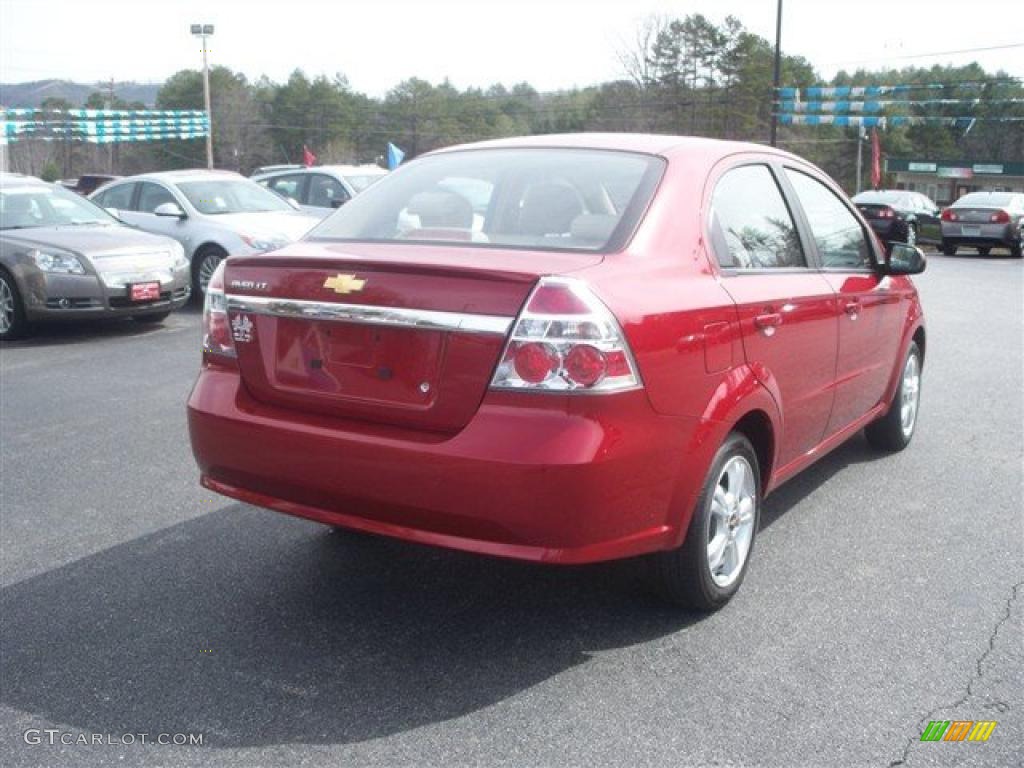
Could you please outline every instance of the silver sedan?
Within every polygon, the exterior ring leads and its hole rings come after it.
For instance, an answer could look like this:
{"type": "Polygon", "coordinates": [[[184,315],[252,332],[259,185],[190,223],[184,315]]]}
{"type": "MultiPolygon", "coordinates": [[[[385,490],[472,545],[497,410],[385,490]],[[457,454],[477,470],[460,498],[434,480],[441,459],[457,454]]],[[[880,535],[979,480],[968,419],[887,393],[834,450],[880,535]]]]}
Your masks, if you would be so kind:
{"type": "Polygon", "coordinates": [[[210,277],[221,260],[230,255],[249,255],[279,248],[298,239],[319,222],[319,217],[298,211],[283,198],[239,174],[227,171],[182,170],[138,175],[110,183],[93,194],[90,199],[107,209],[126,223],[142,230],[172,237],[182,245],[191,264],[193,293],[203,294],[210,277]]]}
{"type": "Polygon", "coordinates": [[[140,322],[160,322],[173,310],[186,303],[190,294],[189,264],[180,245],[172,239],[143,232],[125,226],[96,205],[74,193],[35,178],[0,173],[0,341],[26,334],[33,322],[54,319],[75,320],[122,315],[129,316],[140,322]]]}

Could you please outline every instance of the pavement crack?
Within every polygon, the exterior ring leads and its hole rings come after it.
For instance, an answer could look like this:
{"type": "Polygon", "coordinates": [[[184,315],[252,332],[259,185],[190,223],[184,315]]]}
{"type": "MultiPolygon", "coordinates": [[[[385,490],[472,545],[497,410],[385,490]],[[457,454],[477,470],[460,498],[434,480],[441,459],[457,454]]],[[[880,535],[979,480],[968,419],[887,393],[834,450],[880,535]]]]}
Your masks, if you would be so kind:
{"type": "Polygon", "coordinates": [[[1011,595],[1007,598],[1005,612],[994,625],[988,639],[987,647],[977,659],[974,673],[968,681],[964,693],[954,702],[933,707],[919,721],[917,731],[908,738],[900,757],[889,763],[889,768],[895,768],[906,765],[912,745],[917,741],[925,726],[940,710],[954,709],[967,702],[973,694],[975,685],[984,675],[983,665],[988,656],[994,651],[996,638],[1001,628],[1011,617],[1013,603],[1017,600],[1019,592],[1024,585],[1024,580],[1012,586],[1011,595]]]}

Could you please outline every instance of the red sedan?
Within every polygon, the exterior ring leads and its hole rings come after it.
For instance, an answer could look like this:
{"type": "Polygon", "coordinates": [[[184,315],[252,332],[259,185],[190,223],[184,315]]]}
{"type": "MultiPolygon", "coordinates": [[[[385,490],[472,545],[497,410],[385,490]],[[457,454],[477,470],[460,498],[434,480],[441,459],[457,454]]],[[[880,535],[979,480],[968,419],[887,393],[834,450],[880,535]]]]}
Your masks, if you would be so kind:
{"type": "Polygon", "coordinates": [[[899,244],[887,255],[857,210],[824,173],[797,157],[761,146],[670,136],[578,135],[501,140],[435,152],[412,161],[344,206],[299,242],[273,253],[227,259],[207,292],[202,370],[188,403],[190,432],[204,487],[247,502],[328,524],[486,554],[553,563],[579,563],[650,554],[669,598],[705,610],[729,600],[745,576],[765,495],[863,428],[874,446],[897,451],[910,442],[917,420],[925,332],[918,295],[908,276],[925,268],[920,250],[899,244]]]}

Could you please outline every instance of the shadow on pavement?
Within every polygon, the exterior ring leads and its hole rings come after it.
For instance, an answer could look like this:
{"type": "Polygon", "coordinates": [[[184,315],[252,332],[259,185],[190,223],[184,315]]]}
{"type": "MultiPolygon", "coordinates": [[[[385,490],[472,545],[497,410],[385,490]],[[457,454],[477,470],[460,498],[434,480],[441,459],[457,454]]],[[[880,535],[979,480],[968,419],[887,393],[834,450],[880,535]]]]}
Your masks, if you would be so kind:
{"type": "MultiPolygon", "coordinates": [[[[581,567],[547,567],[458,553],[324,528],[239,504],[103,551],[1,590],[3,703],[92,733],[203,732],[206,746],[237,747],[290,743],[340,743],[362,741],[465,715],[496,703],[587,661],[593,652],[647,642],[689,628],[703,617],[668,608],[649,590],[636,560],[581,567]]],[[[779,490],[766,504],[761,525],[767,526],[847,465],[879,458],[860,437],[843,446],[779,490]]]]}
{"type": "Polygon", "coordinates": [[[162,323],[151,323],[137,322],[128,317],[106,318],[72,321],[68,320],[42,322],[33,324],[28,335],[15,341],[0,341],[0,348],[25,348],[59,346],[88,343],[107,338],[125,338],[145,336],[161,330],[165,325],[173,323],[177,317],[200,316],[203,309],[191,303],[175,311],[162,323]]]}
{"type": "Polygon", "coordinates": [[[286,743],[335,743],[365,740],[459,716],[495,703],[586,661],[592,651],[642,642],[683,629],[699,617],[664,608],[643,588],[629,562],[577,568],[549,568],[431,549],[373,537],[337,533],[238,504],[113,548],[2,590],[2,702],[90,732],[204,732],[207,746],[246,746],[286,743]]]}

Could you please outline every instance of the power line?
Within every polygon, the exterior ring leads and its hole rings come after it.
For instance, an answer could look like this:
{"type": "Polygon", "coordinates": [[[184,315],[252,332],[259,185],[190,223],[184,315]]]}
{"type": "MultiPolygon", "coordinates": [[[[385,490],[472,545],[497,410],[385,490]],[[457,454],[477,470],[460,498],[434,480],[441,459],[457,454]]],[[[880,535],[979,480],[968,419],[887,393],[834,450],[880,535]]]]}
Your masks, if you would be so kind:
{"type": "Polygon", "coordinates": [[[832,62],[833,65],[839,66],[891,60],[906,60],[958,54],[984,52],[998,50],[1003,50],[1024,47],[1024,43],[1012,43],[1007,44],[928,53],[915,54],[892,56],[882,56],[874,58],[847,61],[843,62],[832,62]]]}

